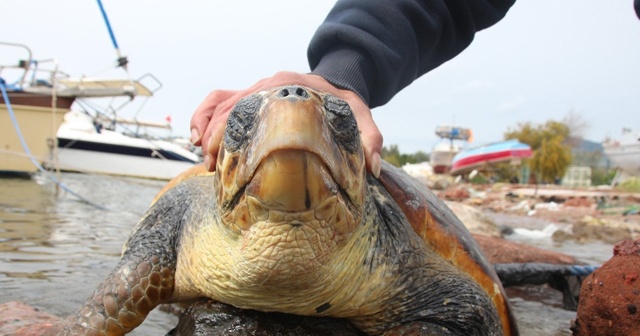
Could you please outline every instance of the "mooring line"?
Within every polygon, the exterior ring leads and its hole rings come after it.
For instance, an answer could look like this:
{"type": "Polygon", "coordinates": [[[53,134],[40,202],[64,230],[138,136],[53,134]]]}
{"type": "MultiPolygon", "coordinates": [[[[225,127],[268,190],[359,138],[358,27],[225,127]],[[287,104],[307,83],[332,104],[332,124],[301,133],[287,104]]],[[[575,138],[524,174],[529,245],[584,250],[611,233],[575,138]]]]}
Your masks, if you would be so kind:
{"type": "Polygon", "coordinates": [[[6,83],[4,79],[0,77],[0,91],[2,91],[2,95],[10,117],[22,147],[25,153],[30,160],[38,169],[42,173],[59,187],[70,194],[74,196],[83,202],[101,210],[108,210],[107,208],[98,204],[93,202],[72,190],[64,184],[52,174],[47,171],[33,156],[27,145],[20,128],[11,105],[6,88],[6,83]]]}

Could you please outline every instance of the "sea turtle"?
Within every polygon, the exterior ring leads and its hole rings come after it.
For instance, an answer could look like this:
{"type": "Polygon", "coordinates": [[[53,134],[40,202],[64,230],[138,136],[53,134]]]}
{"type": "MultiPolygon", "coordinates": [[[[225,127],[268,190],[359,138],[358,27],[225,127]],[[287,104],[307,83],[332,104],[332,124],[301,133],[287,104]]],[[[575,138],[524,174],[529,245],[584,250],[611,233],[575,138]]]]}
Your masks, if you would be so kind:
{"type": "Polygon", "coordinates": [[[383,162],[379,179],[367,173],[356,121],[348,104],[335,96],[299,86],[286,86],[248,96],[239,101],[230,113],[214,174],[200,166],[188,170],[167,185],[135,228],[126,243],[121,260],[113,271],[98,287],[63,332],[69,334],[121,335],[137,327],[157,304],[205,297],[240,308],[312,316],[329,316],[347,319],[360,330],[371,335],[517,335],[518,331],[502,286],[491,265],[487,263],[473,238],[453,213],[426,187],[399,169],[383,162]]]}

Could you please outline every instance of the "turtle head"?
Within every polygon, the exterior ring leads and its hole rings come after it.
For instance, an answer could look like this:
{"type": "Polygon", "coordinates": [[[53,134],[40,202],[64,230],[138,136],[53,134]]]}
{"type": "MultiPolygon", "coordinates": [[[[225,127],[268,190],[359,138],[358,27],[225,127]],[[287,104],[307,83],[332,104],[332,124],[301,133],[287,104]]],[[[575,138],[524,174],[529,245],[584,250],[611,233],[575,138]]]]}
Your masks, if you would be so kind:
{"type": "Polygon", "coordinates": [[[322,230],[333,240],[340,240],[352,232],[362,219],[366,170],[359,132],[354,115],[346,102],[331,95],[322,93],[300,86],[286,86],[248,96],[239,101],[230,113],[216,164],[216,177],[218,203],[221,209],[223,222],[234,231],[246,233],[255,230],[266,230],[273,235],[289,235],[290,230],[307,230],[316,234],[322,230]]]}

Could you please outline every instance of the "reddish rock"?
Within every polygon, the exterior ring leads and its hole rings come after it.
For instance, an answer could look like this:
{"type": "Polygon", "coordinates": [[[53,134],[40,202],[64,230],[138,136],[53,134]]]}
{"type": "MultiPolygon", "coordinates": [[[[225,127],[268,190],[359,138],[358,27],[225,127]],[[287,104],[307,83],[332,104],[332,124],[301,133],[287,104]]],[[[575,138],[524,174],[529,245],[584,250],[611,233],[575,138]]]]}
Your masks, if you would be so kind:
{"type": "Polygon", "coordinates": [[[613,250],[614,256],[620,255],[621,256],[640,256],[640,240],[633,241],[635,242],[625,241],[621,242],[615,245],[613,250]]]}
{"type": "Polygon", "coordinates": [[[566,200],[563,204],[564,206],[581,207],[592,207],[595,203],[595,201],[591,199],[583,197],[579,197],[581,198],[570,198],[566,200]]]}
{"type": "Polygon", "coordinates": [[[614,256],[584,280],[581,289],[577,317],[572,326],[573,336],[595,335],[610,336],[626,335],[631,336],[640,335],[640,240],[619,242],[614,248],[614,256]]]}
{"type": "Polygon", "coordinates": [[[29,336],[54,336],[63,327],[63,319],[41,311],[22,302],[13,301],[0,304],[0,335],[29,336]]]}
{"type": "Polygon", "coordinates": [[[483,235],[473,235],[490,263],[494,264],[499,263],[523,263],[536,262],[554,264],[574,265],[579,263],[574,257],[561,253],[545,250],[531,246],[510,241],[500,238],[491,237],[483,235]]]}
{"type": "Polygon", "coordinates": [[[447,189],[442,193],[441,197],[446,200],[457,201],[462,201],[469,198],[470,196],[468,189],[462,186],[458,186],[456,187],[447,189]]]}

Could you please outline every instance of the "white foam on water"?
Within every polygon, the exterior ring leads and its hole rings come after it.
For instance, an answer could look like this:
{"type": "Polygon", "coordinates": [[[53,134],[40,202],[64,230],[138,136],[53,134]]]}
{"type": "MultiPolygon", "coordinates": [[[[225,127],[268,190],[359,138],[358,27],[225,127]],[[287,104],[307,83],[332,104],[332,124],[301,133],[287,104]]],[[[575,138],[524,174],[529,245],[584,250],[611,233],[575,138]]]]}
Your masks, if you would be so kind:
{"type": "Polygon", "coordinates": [[[520,238],[541,239],[550,238],[556,231],[560,230],[564,230],[564,228],[554,223],[551,223],[545,227],[541,230],[530,229],[524,228],[513,228],[514,234],[520,236],[520,238]]]}

